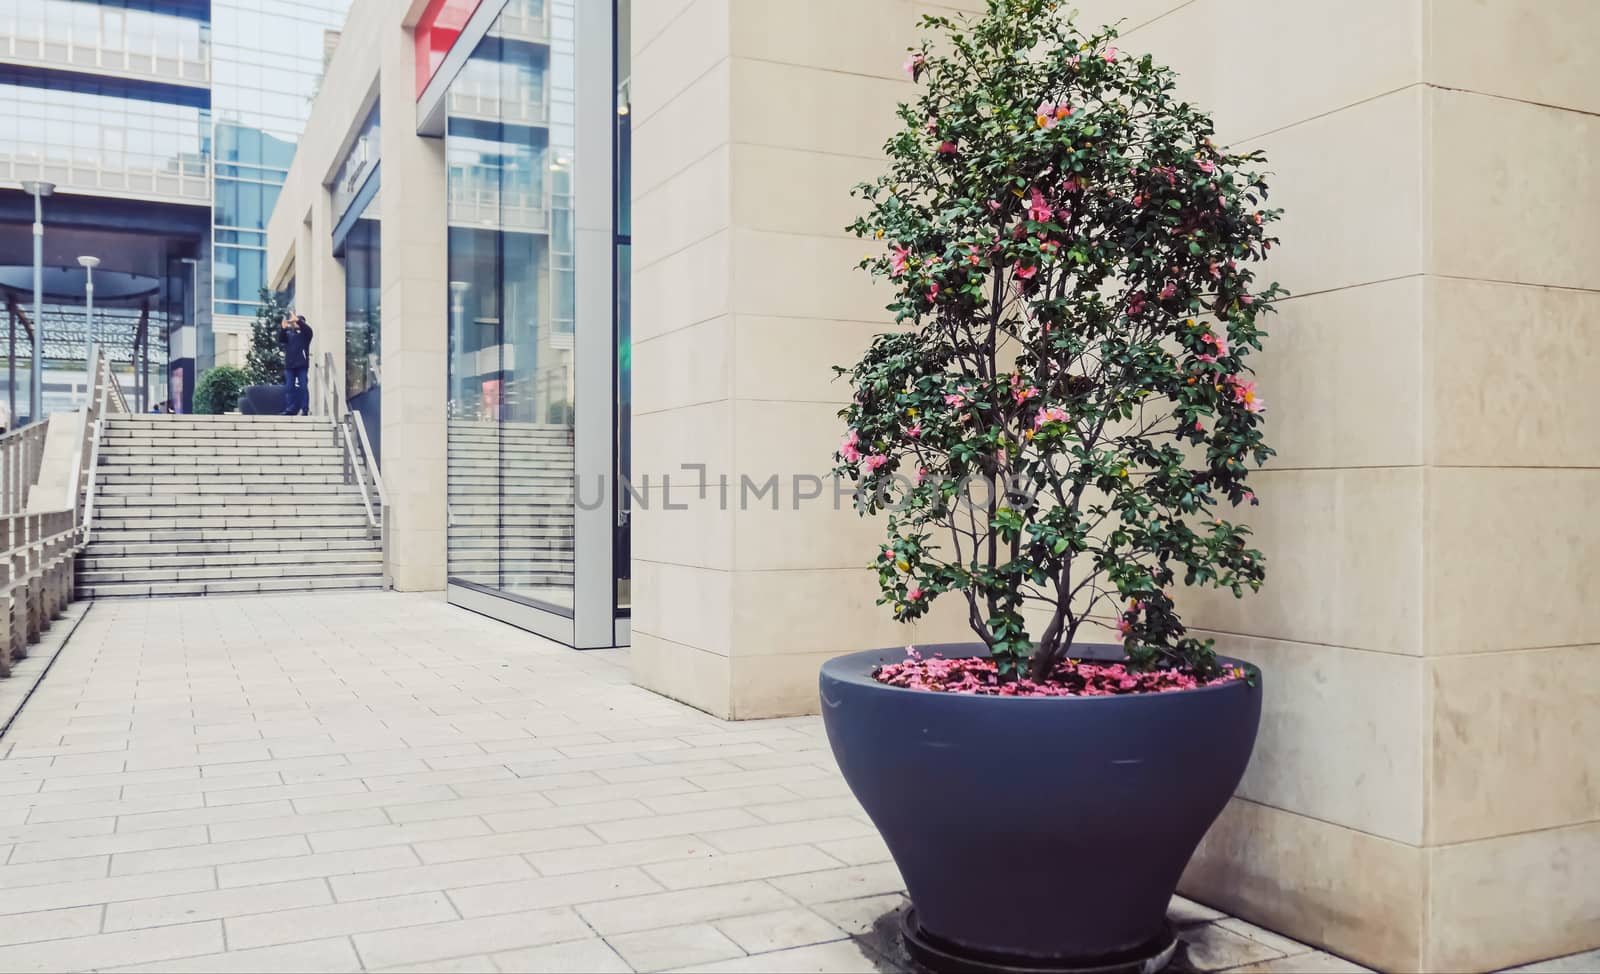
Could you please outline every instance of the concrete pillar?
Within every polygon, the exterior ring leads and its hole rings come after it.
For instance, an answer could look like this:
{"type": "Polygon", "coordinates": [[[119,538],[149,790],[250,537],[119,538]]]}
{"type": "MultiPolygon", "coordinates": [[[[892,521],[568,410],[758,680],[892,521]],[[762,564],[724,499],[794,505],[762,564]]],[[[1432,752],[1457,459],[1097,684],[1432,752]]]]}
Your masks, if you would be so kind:
{"type": "Polygon", "coordinates": [[[817,666],[841,652],[935,637],[964,638],[957,608],[913,629],[892,622],[865,567],[883,536],[884,524],[835,507],[832,488],[796,508],[795,475],[823,475],[843,431],[836,414],[848,394],[829,367],[850,362],[891,319],[883,309],[890,295],[852,267],[867,246],[842,231],[860,205],[848,195],[851,185],[882,170],[881,142],[897,124],[893,108],[913,91],[901,67],[919,15],[939,8],[910,0],[819,0],[801,5],[762,0],[635,3],[632,28],[634,168],[633,197],[634,480],[648,500],[634,505],[632,659],[635,682],[720,716],[744,718],[815,712],[817,666]],[[776,475],[777,493],[755,494],[776,475]],[[681,468],[704,463],[706,478],[681,468]]]}
{"type": "Polygon", "coordinates": [[[1267,150],[1284,239],[1266,274],[1290,288],[1258,366],[1276,460],[1253,483],[1262,503],[1249,517],[1268,562],[1268,584],[1258,597],[1186,596],[1186,620],[1265,668],[1265,710],[1260,742],[1238,796],[1203,845],[1183,889],[1208,904],[1384,970],[1491,970],[1600,945],[1600,791],[1600,519],[1600,446],[1590,416],[1600,358],[1600,286],[1593,190],[1571,180],[1575,164],[1600,152],[1600,67],[1581,46],[1600,26],[1600,10],[1581,2],[1381,0],[1276,4],[1219,0],[1085,1],[1086,23],[1125,17],[1123,50],[1151,54],[1181,72],[1181,94],[1215,111],[1220,142],[1267,150]]]}
{"type": "Polygon", "coordinates": [[[448,314],[446,180],[443,139],[417,138],[414,127],[415,55],[412,36],[395,22],[385,22],[376,41],[382,47],[380,98],[386,118],[381,133],[381,309],[382,467],[391,511],[389,550],[395,588],[406,591],[444,589],[446,576],[446,430],[448,314]]]}

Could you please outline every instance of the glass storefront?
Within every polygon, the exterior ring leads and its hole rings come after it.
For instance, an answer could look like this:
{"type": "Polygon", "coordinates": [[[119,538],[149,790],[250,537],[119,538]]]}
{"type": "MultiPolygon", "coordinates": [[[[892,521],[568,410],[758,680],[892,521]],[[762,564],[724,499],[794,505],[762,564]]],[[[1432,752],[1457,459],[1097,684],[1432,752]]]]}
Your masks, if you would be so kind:
{"type": "Polygon", "coordinates": [[[584,648],[625,642],[628,587],[626,519],[615,495],[619,467],[626,466],[627,392],[627,297],[613,284],[627,273],[626,235],[617,235],[616,193],[627,186],[619,177],[616,43],[612,5],[560,0],[509,0],[451,78],[443,96],[448,206],[448,565],[451,599],[584,648]]]}
{"type": "Polygon", "coordinates": [[[381,463],[381,257],[380,226],[378,221],[380,189],[359,213],[342,243],[345,278],[345,397],[350,409],[359,414],[369,436],[374,453],[381,463]]]}
{"type": "Polygon", "coordinates": [[[571,303],[573,264],[570,175],[573,159],[571,41],[531,39],[525,31],[507,32],[496,21],[453,81],[447,98],[446,155],[448,171],[450,316],[449,365],[449,575],[454,581],[490,589],[564,616],[574,612],[574,352],[571,303]]]}

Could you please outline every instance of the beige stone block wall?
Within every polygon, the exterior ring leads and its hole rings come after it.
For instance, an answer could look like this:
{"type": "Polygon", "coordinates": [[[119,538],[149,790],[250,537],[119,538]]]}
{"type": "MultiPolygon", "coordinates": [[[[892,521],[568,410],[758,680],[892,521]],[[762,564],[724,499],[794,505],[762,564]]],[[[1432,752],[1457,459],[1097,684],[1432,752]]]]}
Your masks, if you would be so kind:
{"type": "Polygon", "coordinates": [[[1599,355],[1594,184],[1576,173],[1600,148],[1594,113],[1600,75],[1580,38],[1600,23],[1594,4],[1436,0],[1285,4],[1256,0],[1197,0],[1188,4],[1080,3],[1088,20],[1126,15],[1124,49],[1152,53],[1181,71],[1184,94],[1215,110],[1222,141],[1267,150],[1276,174],[1274,201],[1289,211],[1269,275],[1291,288],[1258,366],[1269,405],[1268,436],[1281,453],[1259,480],[1263,507],[1250,514],[1270,563],[1267,589],[1246,601],[1191,593],[1186,616],[1230,650],[1264,665],[1266,708],[1259,748],[1236,801],[1203,845],[1184,885],[1196,897],[1385,970],[1488,970],[1600,944],[1594,885],[1574,882],[1600,865],[1593,742],[1600,695],[1600,535],[1593,526],[1600,488],[1591,415],[1599,355]]]}
{"type": "Polygon", "coordinates": [[[848,189],[882,170],[881,144],[896,124],[894,105],[914,93],[901,67],[919,13],[954,9],[904,0],[826,0],[799,6],[767,0],[694,0],[637,6],[634,15],[634,451],[636,476],[651,474],[650,508],[634,504],[634,681],[719,715],[741,718],[816,712],[816,670],[824,659],[857,648],[963,637],[965,623],[948,611],[915,628],[898,625],[877,599],[876,581],[864,568],[883,537],[882,521],[860,519],[826,484],[819,498],[796,498],[796,475],[824,476],[843,429],[836,413],[849,395],[830,368],[854,360],[875,331],[891,328],[886,293],[853,267],[868,247],[843,231],[859,210],[848,189]]]}

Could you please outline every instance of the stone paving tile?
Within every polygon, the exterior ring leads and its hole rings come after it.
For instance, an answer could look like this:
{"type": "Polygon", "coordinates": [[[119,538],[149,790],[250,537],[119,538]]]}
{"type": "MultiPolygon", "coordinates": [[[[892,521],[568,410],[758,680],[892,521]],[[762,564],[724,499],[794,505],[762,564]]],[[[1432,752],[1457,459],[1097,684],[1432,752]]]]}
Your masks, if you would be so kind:
{"type": "Polygon", "coordinates": [[[243,974],[292,974],[296,972],[317,972],[321,974],[340,974],[362,970],[360,961],[349,939],[343,937],[256,949],[242,950],[191,957],[181,960],[107,969],[118,972],[151,972],[155,974],[190,972],[201,974],[220,972],[243,974]]]}
{"type": "Polygon", "coordinates": [[[105,908],[104,929],[108,931],[143,928],[191,921],[257,914],[333,903],[333,896],[322,879],[307,879],[281,883],[160,896],[107,904],[105,908]]]}
{"type": "Polygon", "coordinates": [[[109,966],[113,964],[154,962],[221,951],[224,945],[221,923],[210,921],[17,945],[0,948],[0,970],[11,971],[38,970],[79,970],[109,966]]]}
{"type": "Polygon", "coordinates": [[[457,919],[458,915],[444,893],[426,893],[257,914],[229,919],[224,922],[229,948],[236,949],[269,946],[306,940],[406,927],[457,919]]]}
{"type": "Polygon", "coordinates": [[[571,974],[575,972],[591,972],[595,974],[631,974],[632,969],[605,940],[595,938],[548,945],[497,954],[493,959],[501,971],[529,974],[571,974]]]}
{"type": "Polygon", "coordinates": [[[595,931],[608,938],[614,934],[741,916],[793,907],[797,902],[767,883],[750,882],[597,902],[578,907],[578,911],[595,931]]]}
{"type": "Polygon", "coordinates": [[[450,898],[463,917],[485,916],[521,910],[573,905],[657,892],[664,888],[645,873],[635,868],[621,868],[560,876],[542,877],[506,883],[473,886],[449,891],[450,898]]]}
{"type": "Polygon", "coordinates": [[[811,909],[795,908],[717,921],[715,926],[747,953],[758,954],[842,939],[845,933],[811,909]]]}
{"type": "Polygon", "coordinates": [[[10,945],[41,941],[89,936],[100,932],[102,907],[95,905],[23,914],[7,917],[0,924],[0,945],[10,945]]]}
{"type": "Polygon", "coordinates": [[[754,956],[742,957],[715,963],[701,964],[679,969],[707,974],[804,974],[809,971],[818,974],[879,974],[896,969],[885,963],[884,959],[855,940],[847,939],[754,956]]]}
{"type": "Polygon", "coordinates": [[[500,915],[416,926],[398,930],[359,934],[352,938],[364,964],[372,968],[464,956],[473,953],[498,952],[584,938],[591,932],[582,919],[570,909],[519,912],[500,915]]]}
{"type": "MultiPolygon", "coordinates": [[[[0,968],[190,971],[618,971],[686,967],[709,971],[894,971],[905,962],[892,934],[905,897],[887,851],[839,777],[817,718],[725,723],[630,685],[625,652],[574,652],[422,595],[357,594],[104,602],[89,612],[0,746],[0,950],[0,968]]],[[[1303,964],[1306,970],[1342,971],[1344,962],[1178,899],[1172,910],[1188,941],[1185,964],[1303,964]]]]}
{"type": "Polygon", "coordinates": [[[619,935],[609,938],[609,943],[635,971],[656,971],[743,957],[746,953],[740,946],[710,924],[692,924],[619,935]]]}

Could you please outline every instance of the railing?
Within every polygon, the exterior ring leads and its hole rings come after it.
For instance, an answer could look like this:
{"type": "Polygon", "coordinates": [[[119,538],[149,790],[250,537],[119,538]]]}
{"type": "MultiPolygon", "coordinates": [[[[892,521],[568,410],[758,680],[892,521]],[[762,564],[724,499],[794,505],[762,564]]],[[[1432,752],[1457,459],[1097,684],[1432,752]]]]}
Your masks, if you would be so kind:
{"type": "Polygon", "coordinates": [[[87,542],[92,525],[99,444],[107,416],[128,411],[108,358],[97,345],[91,352],[91,382],[84,406],[73,413],[60,413],[0,439],[0,467],[5,473],[0,497],[0,533],[6,546],[0,589],[4,594],[4,611],[0,611],[0,676],[10,676],[11,660],[25,657],[28,647],[72,599],[76,556],[87,542]]]}
{"type": "Polygon", "coordinates": [[[47,423],[34,423],[0,437],[0,516],[20,513],[26,508],[28,495],[37,479],[43,455],[47,423]]]}
{"type": "Polygon", "coordinates": [[[381,539],[385,587],[389,587],[389,533],[386,529],[391,515],[377,459],[372,450],[364,422],[359,412],[346,409],[336,377],[335,363],[331,352],[325,352],[323,361],[315,365],[313,370],[320,401],[315,412],[332,420],[334,444],[343,446],[345,459],[344,470],[345,483],[359,486],[370,535],[381,539]],[[368,474],[373,485],[369,491],[368,474]]]}
{"type": "Polygon", "coordinates": [[[80,474],[72,479],[77,488],[74,502],[81,498],[79,509],[81,513],[82,543],[87,545],[92,529],[99,448],[108,416],[114,414],[129,414],[128,405],[113,371],[110,359],[97,344],[92,351],[92,363],[90,372],[93,377],[83,415],[83,433],[77,457],[81,464],[80,474]]]}
{"type": "Polygon", "coordinates": [[[55,183],[59,189],[98,195],[106,194],[135,196],[140,198],[157,197],[178,202],[210,201],[212,193],[210,160],[193,158],[180,160],[165,168],[142,168],[134,166],[109,166],[82,160],[44,159],[39,152],[20,151],[14,146],[0,152],[0,182],[45,181],[55,183]]]}
{"type": "Polygon", "coordinates": [[[175,40],[165,50],[143,49],[127,44],[103,45],[95,33],[83,39],[24,35],[0,32],[0,55],[9,60],[54,69],[62,68],[118,75],[162,82],[205,86],[211,79],[209,46],[197,37],[189,40],[175,40]]]}

